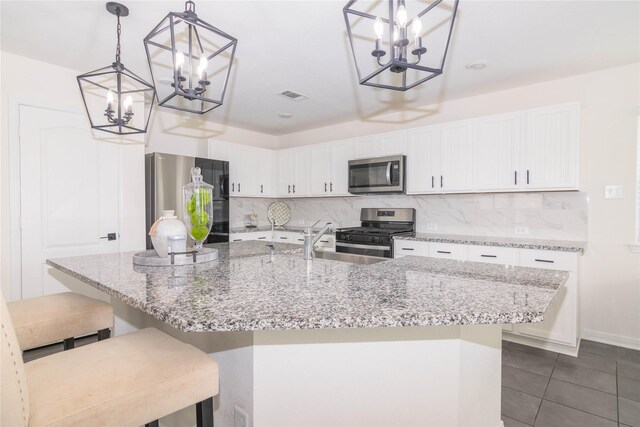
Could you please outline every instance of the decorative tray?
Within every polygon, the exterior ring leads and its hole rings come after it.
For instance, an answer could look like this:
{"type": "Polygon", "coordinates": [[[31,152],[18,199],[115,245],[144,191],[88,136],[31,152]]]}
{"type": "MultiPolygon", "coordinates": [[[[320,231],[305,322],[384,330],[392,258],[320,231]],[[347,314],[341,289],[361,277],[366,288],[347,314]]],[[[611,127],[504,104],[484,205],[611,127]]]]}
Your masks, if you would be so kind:
{"type": "Polygon", "coordinates": [[[193,252],[180,253],[171,255],[165,258],[158,257],[154,249],[148,250],[134,254],[133,259],[133,264],[144,266],[155,266],[159,267],[170,266],[176,266],[200,264],[213,261],[218,258],[218,250],[213,248],[206,248],[206,247],[195,253],[195,258],[193,252]]]}

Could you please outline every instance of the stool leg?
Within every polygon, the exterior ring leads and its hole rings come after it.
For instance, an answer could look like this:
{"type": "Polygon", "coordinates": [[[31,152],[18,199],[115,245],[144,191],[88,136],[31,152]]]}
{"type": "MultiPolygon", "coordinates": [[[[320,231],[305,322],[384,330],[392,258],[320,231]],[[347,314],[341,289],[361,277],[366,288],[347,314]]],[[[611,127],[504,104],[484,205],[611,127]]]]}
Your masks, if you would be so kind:
{"type": "Polygon", "coordinates": [[[154,421],[145,424],[145,427],[159,427],[159,422],[158,420],[154,420],[154,421]]]}
{"type": "Polygon", "coordinates": [[[64,339],[63,342],[63,347],[64,351],[69,350],[74,348],[74,337],[69,337],[71,338],[64,339]]]}
{"type": "Polygon", "coordinates": [[[200,402],[196,404],[197,427],[214,427],[213,414],[213,396],[200,402]]]}
{"type": "Polygon", "coordinates": [[[108,328],[104,329],[102,329],[97,331],[98,338],[98,342],[99,341],[110,338],[110,329],[108,328]]]}

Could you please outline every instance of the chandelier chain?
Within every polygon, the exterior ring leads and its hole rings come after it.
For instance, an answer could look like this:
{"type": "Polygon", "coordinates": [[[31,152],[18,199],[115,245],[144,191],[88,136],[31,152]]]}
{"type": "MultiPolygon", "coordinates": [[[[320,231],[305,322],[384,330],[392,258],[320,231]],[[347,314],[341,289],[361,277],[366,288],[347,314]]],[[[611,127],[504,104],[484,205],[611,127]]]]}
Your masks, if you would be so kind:
{"type": "Polygon", "coordinates": [[[116,63],[120,64],[121,47],[120,43],[121,35],[120,11],[118,8],[117,13],[117,36],[116,57],[116,63]]]}

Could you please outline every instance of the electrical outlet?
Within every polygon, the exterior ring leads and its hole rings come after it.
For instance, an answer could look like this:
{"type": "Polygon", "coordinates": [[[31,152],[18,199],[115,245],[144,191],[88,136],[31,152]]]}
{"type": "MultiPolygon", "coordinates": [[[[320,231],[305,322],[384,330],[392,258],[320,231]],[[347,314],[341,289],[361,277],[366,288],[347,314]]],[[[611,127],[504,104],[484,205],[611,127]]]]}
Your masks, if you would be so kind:
{"type": "Polygon", "coordinates": [[[611,185],[609,186],[605,186],[604,191],[604,198],[607,199],[622,199],[623,197],[623,189],[622,185],[611,185]]]}
{"type": "Polygon", "coordinates": [[[432,232],[436,232],[438,230],[438,226],[437,223],[428,223],[427,226],[427,231],[432,232]]]}
{"type": "Polygon", "coordinates": [[[518,235],[529,235],[530,231],[528,226],[515,226],[514,233],[518,235]]]}
{"type": "Polygon", "coordinates": [[[247,412],[239,406],[238,405],[234,405],[234,427],[249,427],[249,416],[247,412]]]}

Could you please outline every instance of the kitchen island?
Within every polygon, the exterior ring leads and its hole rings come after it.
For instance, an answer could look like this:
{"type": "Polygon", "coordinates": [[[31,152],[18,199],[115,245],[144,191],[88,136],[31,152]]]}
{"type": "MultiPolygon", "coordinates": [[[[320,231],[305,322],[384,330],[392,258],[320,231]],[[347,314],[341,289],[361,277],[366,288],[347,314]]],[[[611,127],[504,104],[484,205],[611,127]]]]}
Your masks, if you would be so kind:
{"type": "Polygon", "coordinates": [[[219,260],[208,264],[159,268],[132,266],[132,253],[99,255],[47,260],[51,266],[110,295],[118,316],[122,316],[133,329],[154,325],[209,352],[221,365],[220,395],[215,405],[218,425],[233,425],[235,405],[249,413],[252,426],[357,425],[500,425],[501,323],[539,322],[567,276],[565,272],[417,257],[394,259],[367,266],[324,259],[304,261],[299,245],[277,245],[273,256],[263,242],[240,242],[214,245],[219,251],[219,260]]]}

